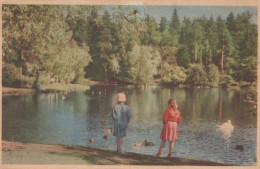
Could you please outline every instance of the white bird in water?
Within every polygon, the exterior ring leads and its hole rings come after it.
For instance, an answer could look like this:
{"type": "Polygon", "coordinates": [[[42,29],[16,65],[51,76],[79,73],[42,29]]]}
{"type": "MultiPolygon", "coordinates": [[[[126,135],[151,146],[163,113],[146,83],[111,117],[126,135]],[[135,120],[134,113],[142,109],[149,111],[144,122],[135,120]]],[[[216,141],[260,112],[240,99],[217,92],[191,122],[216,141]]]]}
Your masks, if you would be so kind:
{"type": "Polygon", "coordinates": [[[101,95],[101,91],[99,91],[99,95],[101,95]]]}
{"type": "Polygon", "coordinates": [[[231,120],[226,121],[228,122],[221,124],[223,125],[217,125],[219,131],[221,131],[227,139],[230,137],[234,129],[234,127],[231,123],[231,120]]]}
{"type": "Polygon", "coordinates": [[[66,99],[66,98],[63,94],[62,99],[66,99]]]}
{"type": "Polygon", "coordinates": [[[94,95],[94,91],[92,91],[92,95],[94,95]]]}

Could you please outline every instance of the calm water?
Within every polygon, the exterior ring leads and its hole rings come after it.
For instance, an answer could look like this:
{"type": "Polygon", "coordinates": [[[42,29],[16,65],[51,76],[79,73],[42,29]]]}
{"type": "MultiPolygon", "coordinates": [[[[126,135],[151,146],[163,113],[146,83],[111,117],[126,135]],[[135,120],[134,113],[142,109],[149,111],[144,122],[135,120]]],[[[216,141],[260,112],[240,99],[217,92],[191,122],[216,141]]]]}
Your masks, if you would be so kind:
{"type": "MultiPolygon", "coordinates": [[[[115,103],[117,92],[125,91],[127,98],[127,104],[131,107],[133,114],[127,135],[124,139],[123,150],[129,152],[133,152],[142,154],[155,155],[159,149],[160,141],[159,135],[163,126],[162,121],[163,114],[167,106],[168,99],[174,97],[177,101],[182,115],[183,121],[179,126],[179,139],[175,142],[174,157],[196,158],[239,165],[256,165],[256,152],[257,128],[256,130],[257,117],[248,112],[249,104],[241,102],[241,96],[243,91],[214,89],[181,89],[164,87],[150,86],[147,88],[128,86],[93,86],[89,92],[77,92],[25,95],[17,96],[3,96],[3,109],[2,113],[3,125],[3,139],[24,142],[55,144],[77,145],[105,149],[116,150],[115,137],[109,134],[110,138],[107,141],[103,139],[102,127],[109,128],[113,127],[113,123],[111,117],[111,112],[112,108],[115,103]],[[234,128],[233,132],[228,134],[218,129],[217,125],[220,125],[230,119],[234,128]],[[145,140],[151,141],[155,143],[155,147],[135,147],[133,143],[145,140]],[[235,145],[244,145],[244,151],[236,150],[235,145]],[[106,126],[100,124],[101,119],[109,122],[106,126]],[[96,141],[92,144],[88,142],[91,136],[96,141]]],[[[168,152],[168,145],[167,143],[162,156],[166,156],[168,152]]]]}

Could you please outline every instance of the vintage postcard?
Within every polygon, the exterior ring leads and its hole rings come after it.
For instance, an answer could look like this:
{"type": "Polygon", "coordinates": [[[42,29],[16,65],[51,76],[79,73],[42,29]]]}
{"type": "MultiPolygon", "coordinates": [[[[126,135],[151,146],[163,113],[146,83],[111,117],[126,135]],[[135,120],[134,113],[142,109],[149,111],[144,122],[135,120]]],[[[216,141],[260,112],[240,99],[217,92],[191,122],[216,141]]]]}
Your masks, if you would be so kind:
{"type": "Polygon", "coordinates": [[[258,85],[258,46],[259,42],[258,27],[259,13],[257,0],[250,0],[246,2],[231,0],[210,1],[200,0],[195,2],[190,0],[180,1],[130,0],[126,1],[74,0],[59,1],[31,0],[25,1],[1,0],[1,47],[2,57],[1,128],[1,167],[5,169],[14,168],[156,168],[187,168],[218,167],[233,168],[240,167],[259,168],[259,122],[257,93],[258,85]]]}

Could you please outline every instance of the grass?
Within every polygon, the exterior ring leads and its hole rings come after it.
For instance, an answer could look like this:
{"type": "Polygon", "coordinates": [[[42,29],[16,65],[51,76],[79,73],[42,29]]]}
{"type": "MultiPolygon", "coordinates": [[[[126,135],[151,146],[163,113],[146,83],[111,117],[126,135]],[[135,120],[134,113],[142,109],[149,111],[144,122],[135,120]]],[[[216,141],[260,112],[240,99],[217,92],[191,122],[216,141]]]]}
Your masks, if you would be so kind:
{"type": "Polygon", "coordinates": [[[230,166],[230,164],[209,161],[197,159],[174,157],[169,158],[163,157],[154,157],[154,155],[144,155],[135,153],[127,152],[124,154],[119,154],[112,150],[97,149],[88,147],[69,145],[44,144],[32,143],[14,142],[2,140],[2,152],[4,159],[3,163],[10,164],[15,164],[19,163],[24,164],[64,164],[64,160],[66,160],[66,164],[79,164],[102,165],[129,165],[166,166],[178,165],[181,166],[185,165],[192,166],[230,166]],[[38,158],[41,157],[41,159],[38,158]]]}
{"type": "Polygon", "coordinates": [[[88,161],[89,164],[98,165],[162,165],[166,166],[173,165],[182,165],[203,166],[229,166],[229,164],[215,162],[197,159],[181,158],[177,157],[173,157],[169,159],[165,157],[159,158],[160,157],[155,157],[151,155],[145,155],[133,153],[118,154],[114,151],[110,150],[106,150],[96,149],[86,147],[78,146],[71,146],[59,145],[68,150],[71,150],[67,153],[68,152],[58,152],[57,154],[64,154],[72,156],[76,156],[83,159],[88,161]]]}

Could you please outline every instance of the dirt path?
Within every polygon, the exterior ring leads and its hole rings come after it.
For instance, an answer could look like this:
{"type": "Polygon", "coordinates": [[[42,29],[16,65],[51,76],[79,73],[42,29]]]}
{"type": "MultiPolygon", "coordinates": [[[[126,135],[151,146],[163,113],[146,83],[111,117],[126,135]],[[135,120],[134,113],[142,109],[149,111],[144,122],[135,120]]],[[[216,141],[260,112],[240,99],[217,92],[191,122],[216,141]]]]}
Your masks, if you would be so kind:
{"type": "Polygon", "coordinates": [[[197,165],[212,166],[227,165],[225,164],[194,159],[190,159],[180,158],[174,157],[170,159],[164,158],[158,158],[151,156],[144,155],[132,153],[127,153],[123,155],[118,154],[114,151],[106,150],[102,150],[84,147],[78,146],[56,145],[49,145],[29,143],[12,142],[6,141],[2,141],[2,156],[3,164],[78,164],[101,165],[159,165],[197,165]]]}

